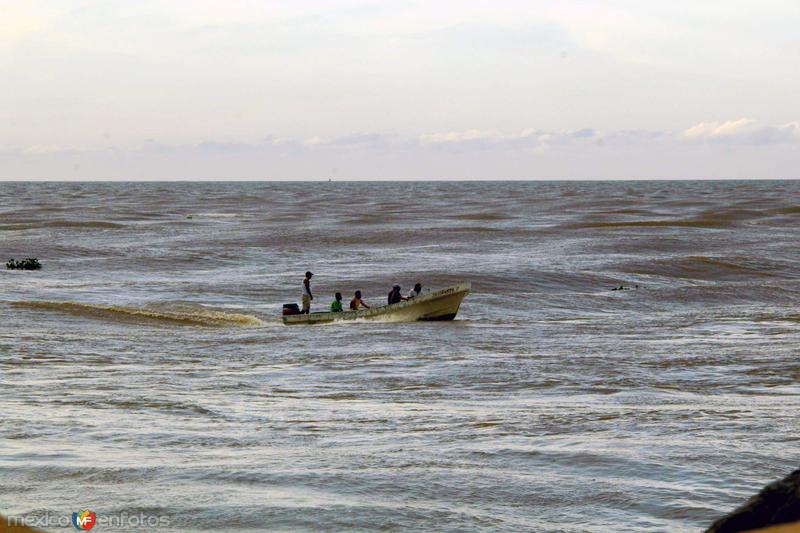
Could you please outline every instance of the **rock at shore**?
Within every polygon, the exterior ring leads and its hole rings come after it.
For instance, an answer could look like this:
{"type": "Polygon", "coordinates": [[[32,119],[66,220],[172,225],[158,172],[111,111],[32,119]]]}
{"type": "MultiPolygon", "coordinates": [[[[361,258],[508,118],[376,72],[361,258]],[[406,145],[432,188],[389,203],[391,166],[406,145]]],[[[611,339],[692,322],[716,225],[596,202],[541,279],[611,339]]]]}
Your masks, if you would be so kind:
{"type": "Polygon", "coordinates": [[[756,495],[752,497],[743,505],[718,520],[708,529],[705,533],[735,533],[754,530],[780,524],[800,521],[800,469],[793,472],[783,479],[769,484],[756,495]]]}

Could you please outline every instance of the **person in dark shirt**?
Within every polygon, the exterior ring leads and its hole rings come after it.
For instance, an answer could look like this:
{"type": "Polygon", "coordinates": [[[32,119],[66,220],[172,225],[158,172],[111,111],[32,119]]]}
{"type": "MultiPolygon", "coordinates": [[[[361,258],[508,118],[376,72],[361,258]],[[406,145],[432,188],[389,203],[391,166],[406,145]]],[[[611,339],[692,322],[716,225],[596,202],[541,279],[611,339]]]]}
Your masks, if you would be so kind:
{"type": "Polygon", "coordinates": [[[398,285],[394,285],[394,286],[388,295],[388,303],[389,305],[401,302],[407,300],[408,298],[401,296],[401,287],[398,285]]]}

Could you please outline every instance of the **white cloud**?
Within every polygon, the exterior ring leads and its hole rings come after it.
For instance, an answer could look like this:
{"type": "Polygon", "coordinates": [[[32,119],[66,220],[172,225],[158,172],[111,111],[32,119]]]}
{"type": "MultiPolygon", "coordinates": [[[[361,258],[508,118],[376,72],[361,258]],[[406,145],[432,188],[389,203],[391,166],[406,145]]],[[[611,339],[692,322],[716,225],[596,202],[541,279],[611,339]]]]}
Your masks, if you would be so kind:
{"type": "MultiPolygon", "coordinates": [[[[208,140],[193,144],[175,144],[149,139],[130,152],[141,150],[151,152],[197,151],[207,154],[229,154],[245,152],[259,152],[289,148],[296,150],[321,149],[356,149],[364,151],[397,151],[411,148],[426,150],[442,147],[453,148],[466,152],[487,148],[499,150],[556,149],[587,149],[595,147],[611,147],[625,149],[631,147],[643,148],[672,147],[690,144],[701,146],[707,141],[727,141],[758,146],[772,144],[800,142],[800,122],[790,122],[780,125],[761,126],[752,119],[743,118],[735,120],[699,123],[679,132],[651,130],[598,130],[591,128],[572,130],[545,130],[528,128],[515,132],[474,129],[429,133],[411,136],[378,132],[360,132],[326,139],[317,135],[301,137],[281,136],[266,136],[258,142],[222,140],[208,140]]],[[[6,152],[24,156],[66,153],[90,153],[107,148],[58,144],[33,144],[16,148],[6,146],[6,152]]]]}
{"type": "Polygon", "coordinates": [[[326,139],[317,136],[293,137],[266,137],[257,142],[212,141],[190,144],[170,144],[150,140],[135,148],[104,147],[92,148],[63,145],[32,145],[15,149],[0,148],[1,180],[44,177],[55,179],[203,179],[207,178],[284,179],[313,179],[334,176],[343,179],[421,178],[520,179],[727,178],[798,178],[796,169],[800,168],[800,122],[791,122],[775,126],[760,126],[748,119],[702,123],[677,132],[644,130],[597,130],[590,128],[564,131],[529,128],[514,132],[474,129],[411,136],[365,132],[326,139]],[[730,150],[730,143],[736,143],[737,150],[730,150]]]}
{"type": "Polygon", "coordinates": [[[62,145],[44,145],[38,144],[24,147],[21,151],[22,154],[27,155],[59,154],[72,153],[78,153],[87,149],[74,146],[62,145]]]}
{"type": "Polygon", "coordinates": [[[759,126],[756,120],[745,118],[739,119],[721,122],[705,122],[699,123],[685,130],[682,135],[687,139],[726,142],[733,142],[755,144],[768,144],[788,142],[795,140],[800,140],[800,122],[791,122],[781,125],[759,126]]]}
{"type": "Polygon", "coordinates": [[[502,135],[496,131],[491,131],[476,129],[470,129],[465,131],[453,131],[428,134],[424,134],[419,137],[420,142],[424,144],[429,143],[437,144],[459,142],[482,140],[493,141],[503,139],[502,135]]]}
{"type": "Polygon", "coordinates": [[[685,136],[691,138],[712,139],[740,134],[745,131],[751,130],[756,121],[746,118],[739,118],[741,119],[722,122],[705,122],[699,123],[691,127],[684,131],[685,136]]]}
{"type": "Polygon", "coordinates": [[[780,126],[770,126],[758,129],[753,132],[750,137],[751,141],[760,144],[782,143],[796,141],[800,140],[800,122],[791,122],[780,126]]]}
{"type": "Polygon", "coordinates": [[[420,135],[419,140],[422,145],[427,145],[445,147],[452,149],[469,150],[481,148],[498,148],[506,150],[544,150],[552,146],[596,141],[603,137],[590,127],[577,130],[555,131],[546,131],[529,128],[516,132],[505,133],[495,130],[470,129],[462,131],[452,131],[420,135]]]}
{"type": "Polygon", "coordinates": [[[603,53],[618,54],[627,59],[642,60],[641,52],[642,46],[630,47],[632,41],[641,41],[643,37],[651,40],[662,33],[661,29],[645,23],[645,21],[636,18],[631,12],[614,7],[584,3],[565,2],[556,4],[548,11],[548,15],[563,27],[574,42],[585,48],[603,53]]]}
{"type": "Polygon", "coordinates": [[[12,47],[18,44],[20,40],[48,29],[58,14],[58,11],[38,2],[18,2],[7,0],[0,0],[0,49],[12,47]]]}

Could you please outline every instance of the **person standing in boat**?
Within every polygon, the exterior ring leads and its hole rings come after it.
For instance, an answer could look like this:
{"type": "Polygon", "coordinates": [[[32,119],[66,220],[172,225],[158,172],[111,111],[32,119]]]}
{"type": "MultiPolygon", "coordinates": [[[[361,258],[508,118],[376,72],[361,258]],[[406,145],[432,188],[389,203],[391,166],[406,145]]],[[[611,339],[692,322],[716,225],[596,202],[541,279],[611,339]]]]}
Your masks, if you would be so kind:
{"type": "Polygon", "coordinates": [[[416,297],[420,295],[422,290],[422,286],[421,283],[416,283],[414,286],[413,290],[409,293],[406,299],[411,299],[416,297]]]}
{"type": "Polygon", "coordinates": [[[356,290],[353,298],[350,303],[350,310],[357,310],[361,307],[369,309],[371,307],[362,300],[362,294],[360,290],[356,290]]]}
{"type": "Polygon", "coordinates": [[[302,298],[302,307],[301,314],[310,314],[310,305],[313,298],[310,286],[310,281],[313,276],[313,272],[307,271],[302,285],[303,289],[302,298]]]}
{"type": "Polygon", "coordinates": [[[408,299],[408,298],[401,296],[401,287],[398,285],[394,285],[392,289],[388,295],[388,303],[389,305],[401,302],[408,299]]]}
{"type": "Polygon", "coordinates": [[[343,309],[342,304],[342,294],[339,292],[335,293],[335,298],[332,302],[330,308],[331,312],[342,312],[343,309]]]}

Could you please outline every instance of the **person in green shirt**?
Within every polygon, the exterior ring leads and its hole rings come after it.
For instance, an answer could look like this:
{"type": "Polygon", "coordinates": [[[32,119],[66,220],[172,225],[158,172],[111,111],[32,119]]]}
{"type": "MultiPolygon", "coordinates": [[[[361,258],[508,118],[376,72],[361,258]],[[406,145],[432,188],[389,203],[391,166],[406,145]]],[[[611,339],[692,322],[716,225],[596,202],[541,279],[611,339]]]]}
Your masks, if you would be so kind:
{"type": "Polygon", "coordinates": [[[331,306],[331,312],[340,312],[343,310],[342,305],[342,295],[340,292],[336,292],[338,293],[335,293],[335,299],[332,301],[331,306]]]}

